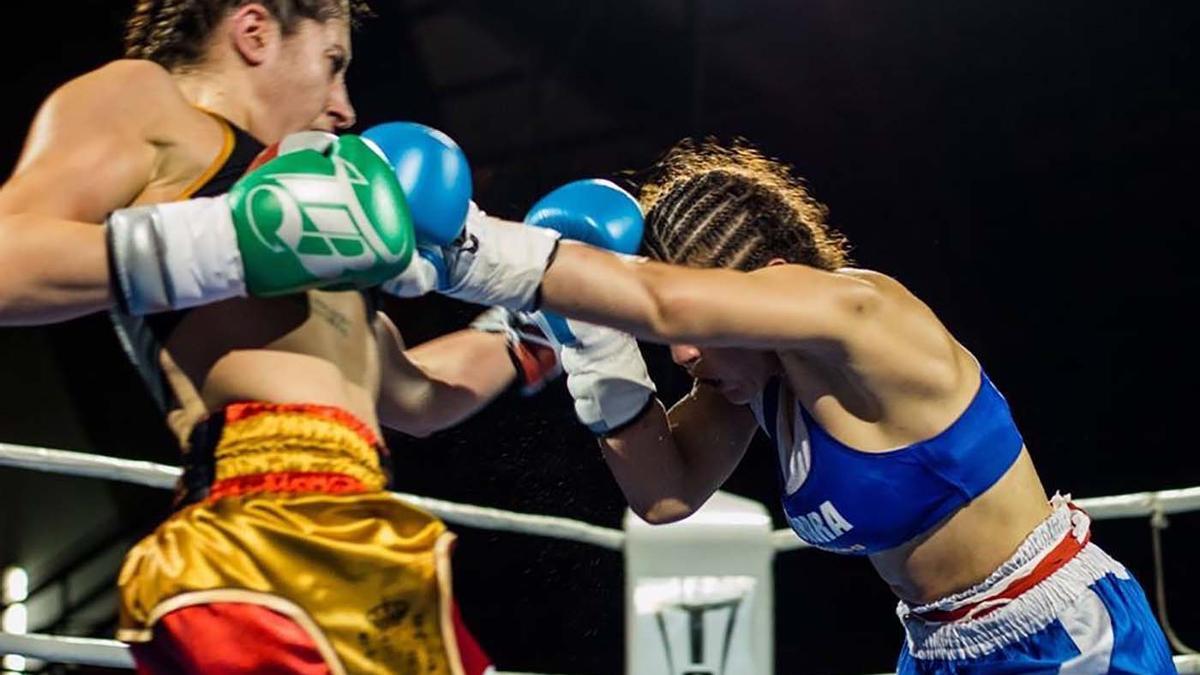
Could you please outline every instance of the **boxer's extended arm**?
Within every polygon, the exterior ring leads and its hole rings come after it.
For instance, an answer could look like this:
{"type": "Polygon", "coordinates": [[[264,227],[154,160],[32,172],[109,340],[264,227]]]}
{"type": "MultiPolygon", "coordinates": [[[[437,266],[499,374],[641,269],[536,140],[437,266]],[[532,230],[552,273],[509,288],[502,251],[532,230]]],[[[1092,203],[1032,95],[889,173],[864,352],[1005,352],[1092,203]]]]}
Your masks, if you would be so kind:
{"type": "Polygon", "coordinates": [[[390,320],[380,313],[375,322],[376,338],[379,346],[382,378],[378,406],[379,419],[383,425],[414,436],[423,437],[461,422],[488,404],[513,383],[516,375],[504,335],[468,329],[449,334],[406,350],[398,332],[390,320]]]}
{"type": "Polygon", "coordinates": [[[774,265],[748,273],[723,269],[697,269],[625,258],[574,242],[563,242],[541,285],[542,307],[576,319],[614,326],[641,338],[655,342],[777,350],[796,349],[847,361],[904,364],[905,377],[928,383],[930,378],[957,377],[956,345],[931,311],[895,281],[876,273],[859,270],[829,272],[801,265],[774,265]]]}
{"type": "Polygon", "coordinates": [[[772,349],[795,348],[801,341],[835,337],[852,332],[876,315],[882,296],[872,284],[856,277],[798,265],[776,265],[748,273],[723,269],[696,269],[620,257],[576,243],[563,242],[544,277],[541,289],[544,308],[587,321],[612,325],[638,337],[659,342],[772,349]]]}
{"type": "Polygon", "coordinates": [[[157,116],[166,113],[182,98],[163,69],[148,63],[123,61],[114,63],[72,81],[53,93],[38,112],[15,170],[0,189],[0,325],[36,324],[64,320],[107,308],[112,305],[104,228],[99,226],[110,212],[131,203],[151,181],[158,155],[151,129],[157,116]]]}
{"type": "Polygon", "coordinates": [[[701,506],[726,480],[743,457],[757,427],[753,414],[746,407],[733,404],[711,388],[698,383],[690,394],[678,402],[666,413],[656,400],[653,408],[636,421],[613,435],[602,438],[600,444],[606,461],[632,509],[643,519],[654,524],[671,522],[688,516],[701,506]]]}

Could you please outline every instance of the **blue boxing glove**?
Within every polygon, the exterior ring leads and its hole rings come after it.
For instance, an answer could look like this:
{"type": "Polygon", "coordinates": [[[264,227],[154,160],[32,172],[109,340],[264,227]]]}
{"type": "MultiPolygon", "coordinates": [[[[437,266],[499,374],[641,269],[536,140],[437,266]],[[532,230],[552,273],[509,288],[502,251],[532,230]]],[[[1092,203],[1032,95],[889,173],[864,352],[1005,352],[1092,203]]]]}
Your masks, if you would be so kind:
{"type": "Polygon", "coordinates": [[[447,271],[441,247],[449,244],[459,237],[468,213],[473,188],[469,164],[460,147],[444,133],[422,124],[410,122],[391,122],[374,126],[361,136],[376,147],[394,169],[412,213],[417,246],[414,264],[400,276],[384,284],[384,290],[405,297],[419,296],[447,285],[447,271]]]}
{"type": "MultiPolygon", "coordinates": [[[[639,204],[633,196],[610,181],[601,179],[586,179],[572,182],[553,190],[537,202],[527,213],[524,220],[528,224],[553,230],[567,239],[575,240],[618,253],[629,255],[636,253],[640,246],[644,229],[644,217],[639,204]]],[[[575,340],[566,321],[553,313],[544,312],[544,322],[562,345],[571,345],[575,340]]]]}
{"type": "Polygon", "coordinates": [[[407,199],[419,243],[431,247],[448,245],[460,236],[467,217],[473,188],[469,163],[461,148],[445,134],[428,126],[411,122],[392,122],[375,126],[363,133],[361,137],[374,143],[393,168],[407,199]]]}
{"type": "MultiPolygon", "coordinates": [[[[573,398],[576,415],[592,432],[601,435],[612,434],[638,419],[651,404],[656,391],[635,339],[624,332],[575,320],[568,320],[548,312],[531,315],[561,346],[559,353],[562,368],[567,374],[567,387],[573,398]]],[[[580,180],[556,189],[537,202],[526,216],[525,223],[555,230],[563,236],[626,255],[635,253],[640,246],[644,224],[643,215],[636,199],[611,182],[603,180],[580,180]]]]}
{"type": "Polygon", "coordinates": [[[569,183],[554,190],[538,201],[529,211],[523,221],[528,224],[558,231],[564,238],[579,241],[617,253],[635,254],[640,246],[644,228],[644,217],[638,202],[628,193],[610,181],[599,179],[587,179],[569,183]]]}
{"type": "Polygon", "coordinates": [[[417,242],[415,262],[399,276],[382,285],[384,291],[406,298],[434,291],[472,303],[503,306],[516,310],[533,308],[541,279],[557,245],[558,234],[488,217],[470,201],[472,189],[469,163],[460,147],[442,132],[417,123],[395,122],[373,127],[362,135],[374,143],[394,168],[412,213],[417,242]]]}

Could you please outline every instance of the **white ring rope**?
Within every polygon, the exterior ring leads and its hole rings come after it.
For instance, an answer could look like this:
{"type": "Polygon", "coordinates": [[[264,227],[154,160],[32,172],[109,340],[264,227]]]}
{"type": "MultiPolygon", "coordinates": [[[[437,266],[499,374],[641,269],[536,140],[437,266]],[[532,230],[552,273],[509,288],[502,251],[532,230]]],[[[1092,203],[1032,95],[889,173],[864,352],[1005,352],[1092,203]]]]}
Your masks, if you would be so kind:
{"type": "MultiPolygon", "coordinates": [[[[543,536],[579,542],[613,550],[622,550],[625,535],[622,531],[560,517],[515,513],[493,508],[468,505],[402,493],[394,493],[401,499],[426,510],[449,522],[484,529],[543,536]]],[[[127,460],[84,453],[0,443],[0,465],[46,472],[100,478],[171,490],[181,473],[181,468],[147,462],[127,460]]]]}
{"type": "Polygon", "coordinates": [[[131,669],[135,666],[126,644],[117,641],[97,639],[43,635],[19,635],[0,632],[0,653],[20,655],[53,663],[89,665],[131,669]]]}
{"type": "MultiPolygon", "coordinates": [[[[1200,486],[1187,488],[1080,499],[1072,502],[1086,511],[1093,520],[1100,520],[1151,516],[1157,513],[1168,514],[1200,510],[1200,486]]],[[[800,540],[791,529],[784,528],[771,532],[772,543],[776,551],[796,550],[810,547],[810,545],[800,540]]]]}
{"type": "MultiPolygon", "coordinates": [[[[88,665],[132,669],[134,665],[128,647],[123,643],[111,640],[40,635],[16,635],[0,632],[0,654],[16,654],[53,663],[88,665]]],[[[1187,655],[1172,657],[1179,675],[1200,675],[1200,656],[1187,655]]],[[[537,675],[532,673],[521,673],[496,671],[496,675],[537,675]]]]}
{"type": "MultiPolygon", "coordinates": [[[[625,534],[621,531],[564,518],[510,512],[498,509],[468,505],[396,492],[399,497],[431,512],[449,522],[485,529],[529,534],[576,541],[614,550],[622,549],[625,534]]],[[[0,443],[0,465],[49,472],[109,479],[165,489],[171,489],[181,472],[179,468],[150,462],[120,459],[92,454],[0,443]]],[[[1158,513],[1167,514],[1200,510],[1200,486],[1178,489],[1081,499],[1075,502],[1095,520],[1148,516],[1158,513]]],[[[771,532],[772,544],[777,551],[797,550],[810,547],[787,528],[771,532]]]]}
{"type": "Polygon", "coordinates": [[[181,468],[141,461],[128,460],[68,451],[0,443],[0,465],[45,472],[99,478],[159,488],[171,489],[182,472],[181,468]]]}
{"type": "MultiPolygon", "coordinates": [[[[397,496],[455,524],[507,532],[517,532],[592,544],[607,549],[620,550],[625,540],[625,532],[556,516],[514,513],[501,509],[474,506],[396,492],[397,496]]],[[[9,466],[31,470],[107,479],[165,489],[172,489],[181,471],[179,467],[157,464],[153,462],[110,458],[106,456],[0,443],[0,466],[9,466]]],[[[1188,512],[1200,509],[1200,487],[1088,498],[1075,502],[1096,520],[1188,512]]],[[[810,548],[788,528],[771,532],[775,550],[786,551],[810,548]]]]}
{"type": "MultiPolygon", "coordinates": [[[[134,669],[134,663],[128,647],[119,641],[98,639],[66,637],[43,635],[17,635],[0,632],[0,654],[15,654],[52,663],[102,666],[112,668],[134,669]]],[[[539,675],[532,673],[522,673],[506,671],[496,671],[494,675],[539,675]]]]}
{"type": "MultiPolygon", "coordinates": [[[[399,497],[431,512],[449,522],[485,529],[529,534],[576,541],[614,550],[621,550],[626,535],[621,531],[564,518],[514,513],[498,509],[461,504],[402,493],[394,493],[399,497]]],[[[106,479],[166,489],[172,488],[181,473],[181,468],[142,461],[127,460],[84,453],[0,443],[0,466],[106,479]]],[[[127,647],[119,641],[44,635],[17,635],[0,632],[0,654],[17,654],[50,662],[128,668],[134,667],[127,647]]],[[[1200,510],[1200,487],[1082,499],[1075,502],[1095,519],[1126,518],[1200,510]]],[[[771,532],[774,548],[779,551],[807,548],[788,528],[771,532]]],[[[1181,675],[1200,675],[1200,655],[1174,656],[1175,665],[1181,675]]]]}

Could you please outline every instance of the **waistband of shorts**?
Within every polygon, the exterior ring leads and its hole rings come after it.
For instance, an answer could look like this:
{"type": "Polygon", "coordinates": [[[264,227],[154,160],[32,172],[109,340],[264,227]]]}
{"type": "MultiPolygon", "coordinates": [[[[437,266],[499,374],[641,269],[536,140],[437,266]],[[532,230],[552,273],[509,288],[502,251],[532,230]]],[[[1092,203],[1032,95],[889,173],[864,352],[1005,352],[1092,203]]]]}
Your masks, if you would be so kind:
{"type": "Polygon", "coordinates": [[[920,606],[898,603],[897,613],[905,629],[909,649],[914,658],[939,660],[977,658],[1042,630],[1094,583],[1108,574],[1127,577],[1126,569],[1089,540],[1090,519],[1084,511],[1070,504],[1069,497],[1056,494],[1052,500],[1053,512],[1029,534],[1015,553],[982,582],[971,588],[920,606]],[[1006,591],[1017,588],[1040,568],[1045,568],[1049,557],[1064,550],[1063,541],[1072,538],[1078,545],[1067,559],[1054,564],[1054,570],[1012,598],[1006,591]],[[971,608],[967,615],[952,621],[928,620],[929,616],[955,612],[964,608],[971,608]]]}
{"type": "Polygon", "coordinates": [[[205,418],[191,432],[176,496],[176,508],[203,501],[212,501],[223,497],[259,493],[356,493],[382,490],[390,484],[390,458],[386,448],[372,429],[347,411],[336,407],[307,404],[279,404],[247,402],[229,405],[205,418]]]}

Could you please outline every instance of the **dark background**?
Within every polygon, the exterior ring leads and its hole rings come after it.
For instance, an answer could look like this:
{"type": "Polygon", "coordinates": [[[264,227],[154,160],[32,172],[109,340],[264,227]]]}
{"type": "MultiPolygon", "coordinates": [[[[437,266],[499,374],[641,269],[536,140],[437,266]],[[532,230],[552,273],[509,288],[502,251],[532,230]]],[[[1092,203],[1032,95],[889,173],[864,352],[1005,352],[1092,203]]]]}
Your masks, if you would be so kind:
{"type": "MultiPolygon", "coordinates": [[[[1006,393],[1048,489],[1090,496],[1200,484],[1200,461],[1189,431],[1196,409],[1194,225],[1198,106],[1196,3],[1087,1],[645,0],[374,1],[379,15],[359,32],[350,80],[362,125],[407,118],[438,126],[457,140],[473,160],[477,200],[492,213],[518,218],[538,196],[564,181],[587,176],[620,177],[650,164],[666,146],[689,134],[742,135],[795,166],[854,244],[857,263],[893,274],[932,306],[1006,393]]],[[[623,659],[622,559],[618,553],[546,540],[461,529],[456,577],[465,617],[502,669],[581,674],[618,673],[623,659]]],[[[563,516],[619,528],[622,500],[589,437],[575,425],[560,385],[530,400],[508,395],[461,428],[419,441],[391,435],[401,490],[470,503],[563,516]]],[[[0,564],[26,565],[33,575],[35,632],[110,636],[113,624],[113,574],[122,551],[166,513],[166,493],[0,468],[0,564]]],[[[175,451],[102,320],[88,319],[46,329],[0,329],[0,440],[174,463],[175,451]]],[[[901,638],[890,595],[865,560],[810,552],[782,553],[776,561],[777,672],[861,673],[891,669],[901,638]]],[[[27,3],[0,48],[6,73],[0,165],[11,167],[36,106],[58,84],[119,55],[121,24],[130,2],[27,3]]],[[[1184,638],[1200,644],[1200,589],[1194,580],[1200,517],[1181,514],[1165,534],[1174,623],[1184,638]]],[[[385,305],[412,343],[465,325],[477,309],[431,298],[385,305]]],[[[1149,586],[1153,578],[1147,524],[1140,519],[1096,524],[1095,538],[1149,586]]],[[[768,504],[781,527],[767,447],[758,441],[726,488],[768,504]]],[[[688,386],[661,347],[645,347],[665,400],[672,401],[688,386]]]]}

